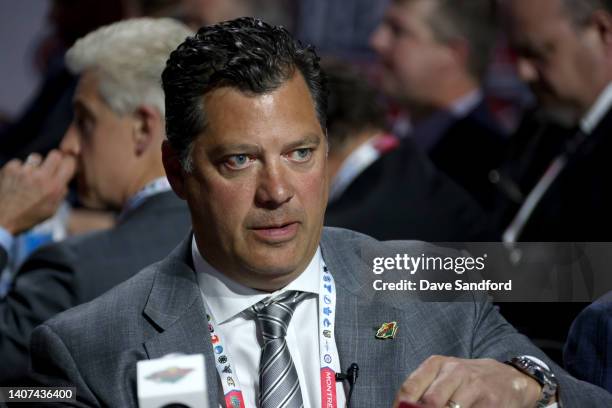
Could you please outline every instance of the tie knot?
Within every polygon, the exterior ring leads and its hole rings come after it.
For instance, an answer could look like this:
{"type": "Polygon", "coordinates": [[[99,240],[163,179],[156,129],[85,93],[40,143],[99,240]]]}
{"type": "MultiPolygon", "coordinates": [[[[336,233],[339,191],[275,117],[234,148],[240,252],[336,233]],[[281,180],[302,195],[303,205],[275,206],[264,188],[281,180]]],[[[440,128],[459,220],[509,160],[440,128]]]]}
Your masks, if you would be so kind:
{"type": "Polygon", "coordinates": [[[285,337],[287,333],[287,329],[296,307],[298,303],[302,301],[307,295],[305,292],[292,291],[288,291],[273,299],[264,299],[253,306],[252,309],[256,315],[261,331],[265,343],[272,340],[285,337]]]}

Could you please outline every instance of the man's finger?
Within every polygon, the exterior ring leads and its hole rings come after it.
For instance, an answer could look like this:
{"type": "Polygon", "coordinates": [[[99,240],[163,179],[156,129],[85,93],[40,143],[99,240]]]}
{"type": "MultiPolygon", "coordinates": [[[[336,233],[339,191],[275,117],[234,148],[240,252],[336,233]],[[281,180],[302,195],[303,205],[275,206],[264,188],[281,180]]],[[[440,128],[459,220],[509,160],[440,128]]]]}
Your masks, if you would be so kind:
{"type": "MultiPolygon", "coordinates": [[[[451,398],[458,390],[464,381],[467,374],[461,367],[458,361],[446,360],[443,364],[437,376],[432,382],[420,399],[425,407],[441,407],[446,406],[448,402],[451,398]]],[[[469,405],[462,405],[462,407],[469,407],[469,405]]]]}
{"type": "Polygon", "coordinates": [[[55,176],[58,181],[62,184],[67,184],[73,177],[75,173],[76,169],[76,160],[73,156],[69,155],[64,155],[64,156],[59,165],[55,176]]]}
{"type": "Polygon", "coordinates": [[[446,357],[440,356],[432,356],[426,360],[412,373],[407,378],[402,385],[397,395],[393,405],[394,408],[398,407],[400,402],[404,401],[413,403],[418,401],[437,376],[446,357]]]}
{"type": "Polygon", "coordinates": [[[18,159],[15,158],[10,160],[0,169],[0,173],[5,174],[11,174],[11,175],[21,171],[22,166],[22,162],[18,159]]]}
{"type": "Polygon", "coordinates": [[[53,175],[55,174],[62,160],[62,154],[56,150],[52,150],[47,156],[39,168],[44,174],[53,175]]]}
{"type": "Polygon", "coordinates": [[[449,398],[461,407],[465,407],[482,406],[478,403],[481,399],[481,395],[479,395],[477,387],[478,387],[478,384],[470,384],[469,386],[461,387],[449,398]]]}
{"type": "Polygon", "coordinates": [[[41,155],[37,153],[32,153],[27,156],[27,157],[24,163],[24,165],[29,165],[34,167],[38,167],[42,162],[43,160],[41,155]]]}

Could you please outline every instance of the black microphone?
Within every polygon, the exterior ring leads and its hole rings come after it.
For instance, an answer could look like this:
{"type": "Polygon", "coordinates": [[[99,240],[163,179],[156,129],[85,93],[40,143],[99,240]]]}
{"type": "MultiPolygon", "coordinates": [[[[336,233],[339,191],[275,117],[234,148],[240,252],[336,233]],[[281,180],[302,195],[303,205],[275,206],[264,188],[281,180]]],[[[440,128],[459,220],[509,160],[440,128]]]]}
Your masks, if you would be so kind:
{"type": "Polygon", "coordinates": [[[348,368],[346,373],[336,373],[335,375],[336,381],[342,381],[346,380],[350,383],[348,384],[353,384],[355,383],[358,376],[359,368],[357,364],[356,363],[352,363],[348,368]]]}
{"type": "Polygon", "coordinates": [[[350,408],[350,402],[355,383],[358,377],[359,367],[356,363],[352,363],[348,368],[346,373],[336,373],[335,377],[336,381],[342,381],[347,380],[349,384],[349,391],[347,397],[346,404],[347,408],[350,408]]]}

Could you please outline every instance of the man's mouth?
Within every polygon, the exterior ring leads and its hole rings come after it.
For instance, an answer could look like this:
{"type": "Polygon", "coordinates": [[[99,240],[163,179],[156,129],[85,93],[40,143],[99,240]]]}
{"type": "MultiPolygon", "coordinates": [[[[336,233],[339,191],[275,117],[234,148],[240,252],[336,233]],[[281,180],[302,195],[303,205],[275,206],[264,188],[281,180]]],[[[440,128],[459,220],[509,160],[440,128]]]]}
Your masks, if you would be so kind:
{"type": "Polygon", "coordinates": [[[291,222],[275,223],[261,226],[251,227],[251,229],[260,240],[270,243],[280,243],[288,241],[294,238],[298,232],[299,222],[291,222]]]}

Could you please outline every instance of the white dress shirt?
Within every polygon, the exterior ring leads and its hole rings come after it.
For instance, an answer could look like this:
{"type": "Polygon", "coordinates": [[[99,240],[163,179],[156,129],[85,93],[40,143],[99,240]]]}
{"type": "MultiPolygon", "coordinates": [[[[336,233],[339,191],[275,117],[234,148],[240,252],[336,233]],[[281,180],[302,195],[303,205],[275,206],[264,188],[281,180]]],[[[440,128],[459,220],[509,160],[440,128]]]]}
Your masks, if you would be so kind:
{"type": "MultiPolygon", "coordinates": [[[[318,322],[318,298],[322,257],[319,248],[304,272],[287,286],[273,293],[262,292],[245,286],[228,278],[214,268],[201,256],[194,238],[192,241],[192,256],[199,286],[208,312],[216,323],[215,331],[221,333],[221,338],[234,366],[234,376],[237,380],[236,384],[240,386],[246,407],[256,407],[259,382],[259,362],[263,341],[254,315],[249,308],[270,295],[274,297],[288,290],[296,290],[313,294],[298,304],[288,327],[286,342],[296,368],[305,407],[321,407],[321,401],[318,322]]],[[[345,395],[341,381],[336,383],[338,407],[345,406],[345,395]]],[[[225,408],[222,388],[219,384],[219,406],[225,408]]]]}
{"type": "Polygon", "coordinates": [[[589,134],[593,131],[609,110],[612,105],[612,81],[604,89],[600,94],[595,102],[581,120],[580,123],[580,128],[584,133],[589,134]]]}
{"type": "Polygon", "coordinates": [[[474,109],[479,105],[484,98],[483,93],[481,89],[476,89],[462,96],[453,102],[449,108],[453,115],[458,118],[462,118],[466,116],[474,109]]]}
{"type": "Polygon", "coordinates": [[[352,152],[349,155],[342,163],[337,173],[331,182],[328,202],[333,202],[339,198],[359,175],[380,157],[381,153],[374,145],[379,135],[376,135],[371,138],[362,144],[352,152]]]}

